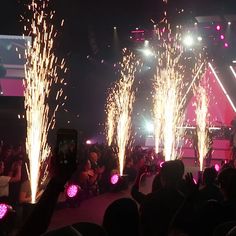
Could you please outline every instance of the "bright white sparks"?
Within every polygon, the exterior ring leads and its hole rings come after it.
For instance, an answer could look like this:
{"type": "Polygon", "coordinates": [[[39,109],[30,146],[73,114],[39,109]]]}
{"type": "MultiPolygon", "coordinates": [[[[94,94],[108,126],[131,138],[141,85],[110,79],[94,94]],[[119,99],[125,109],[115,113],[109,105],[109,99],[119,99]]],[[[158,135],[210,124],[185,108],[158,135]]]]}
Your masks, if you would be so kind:
{"type": "MultiPolygon", "coordinates": [[[[52,115],[50,117],[50,109],[48,103],[48,99],[52,85],[53,87],[58,81],[57,71],[58,67],[62,70],[64,70],[64,60],[60,62],[53,52],[53,40],[56,35],[53,25],[49,26],[47,20],[53,18],[53,13],[51,13],[49,17],[45,12],[47,6],[47,2],[41,2],[38,4],[33,0],[31,4],[28,7],[30,12],[32,12],[33,16],[29,29],[25,27],[26,33],[32,37],[32,46],[29,42],[26,52],[25,79],[24,83],[25,87],[25,104],[27,124],[27,129],[26,148],[29,160],[29,175],[31,187],[31,198],[33,203],[36,202],[36,197],[40,176],[44,176],[44,174],[40,172],[42,164],[49,156],[50,150],[47,140],[48,131],[54,126],[54,115],[58,107],[58,105],[52,115]]],[[[56,94],[56,100],[62,96],[62,89],[56,94]]]]}
{"type": "Polygon", "coordinates": [[[114,99],[115,97],[115,90],[111,91],[107,99],[106,107],[105,110],[107,115],[106,126],[106,131],[105,129],[106,134],[106,138],[108,146],[110,146],[112,143],[114,138],[115,130],[116,108],[116,104],[114,99]]]}
{"type": "Polygon", "coordinates": [[[163,148],[165,159],[166,161],[178,158],[176,146],[180,139],[179,135],[181,130],[176,128],[182,126],[183,114],[182,110],[181,103],[183,84],[183,70],[181,65],[180,60],[182,53],[182,49],[176,44],[178,36],[176,34],[173,42],[169,33],[165,36],[163,30],[158,32],[160,43],[160,47],[157,54],[158,60],[156,74],[154,77],[154,81],[153,85],[154,89],[153,98],[153,111],[152,109],[154,124],[155,150],[157,154],[159,150],[160,143],[163,143],[163,148]]]}
{"type": "Polygon", "coordinates": [[[198,139],[197,145],[198,143],[198,150],[200,166],[200,171],[204,170],[203,169],[203,165],[204,159],[208,151],[209,145],[209,139],[208,135],[209,135],[208,127],[207,121],[208,123],[208,106],[209,102],[206,89],[203,85],[199,85],[199,86],[195,88],[194,93],[195,91],[196,100],[197,100],[195,105],[196,107],[195,113],[196,113],[197,141],[198,139]]]}
{"type": "Polygon", "coordinates": [[[119,81],[115,85],[113,90],[110,94],[107,101],[107,137],[108,145],[113,139],[118,148],[119,170],[120,175],[123,175],[123,171],[126,155],[126,149],[130,141],[131,135],[131,116],[133,108],[133,105],[135,98],[133,87],[137,62],[134,55],[132,53],[128,54],[125,48],[124,53],[123,60],[120,64],[121,68],[121,76],[119,81]]]}
{"type": "MultiPolygon", "coordinates": [[[[153,96],[153,108],[152,110],[154,123],[155,149],[157,154],[159,151],[160,144],[163,144],[163,150],[166,161],[175,159],[180,157],[181,153],[181,148],[179,145],[184,135],[183,130],[177,128],[183,126],[184,116],[184,109],[186,98],[186,91],[184,95],[187,85],[185,78],[187,73],[194,75],[193,81],[201,76],[204,63],[201,60],[201,54],[195,56],[191,56],[191,61],[195,60],[193,65],[191,65],[189,57],[185,56],[185,52],[183,47],[181,44],[181,34],[177,33],[173,35],[166,19],[165,23],[165,27],[157,30],[158,39],[157,56],[157,67],[156,74],[154,77],[153,87],[154,91],[153,96]]],[[[190,90],[192,83],[189,89],[190,90]]]]}

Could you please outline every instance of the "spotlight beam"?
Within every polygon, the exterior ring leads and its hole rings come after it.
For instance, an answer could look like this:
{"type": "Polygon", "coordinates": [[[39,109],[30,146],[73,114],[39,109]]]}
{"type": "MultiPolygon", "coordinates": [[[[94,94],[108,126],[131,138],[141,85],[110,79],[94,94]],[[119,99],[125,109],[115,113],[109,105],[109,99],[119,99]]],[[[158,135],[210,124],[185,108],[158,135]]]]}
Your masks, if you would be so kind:
{"type": "Polygon", "coordinates": [[[235,79],[236,79],[236,73],[232,66],[230,66],[230,70],[231,70],[233,74],[235,79]]]}
{"type": "Polygon", "coordinates": [[[236,112],[236,108],[230,97],[227,92],[219,78],[216,72],[215,71],[215,70],[211,64],[212,63],[208,63],[209,66],[212,72],[217,80],[217,81],[219,84],[225,95],[229,102],[231,106],[234,111],[235,112],[236,112]]]}

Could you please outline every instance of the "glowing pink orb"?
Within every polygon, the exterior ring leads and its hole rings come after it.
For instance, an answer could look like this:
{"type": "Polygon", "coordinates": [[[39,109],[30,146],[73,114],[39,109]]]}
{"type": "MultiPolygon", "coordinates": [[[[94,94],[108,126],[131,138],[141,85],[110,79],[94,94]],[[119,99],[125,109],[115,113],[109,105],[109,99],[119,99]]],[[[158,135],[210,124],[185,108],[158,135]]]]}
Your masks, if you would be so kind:
{"type": "Polygon", "coordinates": [[[224,38],[224,35],[220,35],[220,39],[223,40],[224,40],[225,36],[224,38]]]}
{"type": "Polygon", "coordinates": [[[119,179],[119,175],[117,174],[115,174],[111,176],[110,180],[111,184],[115,185],[115,183],[116,185],[119,179]]]}
{"type": "Polygon", "coordinates": [[[224,46],[226,48],[228,48],[229,44],[228,46],[228,43],[225,43],[224,46]]]}
{"type": "Polygon", "coordinates": [[[2,203],[0,205],[0,219],[4,219],[3,218],[6,214],[7,213],[8,207],[6,204],[2,203]]]}
{"type": "Polygon", "coordinates": [[[221,28],[221,26],[219,25],[218,26],[217,24],[216,29],[218,32],[221,28]]]}
{"type": "Polygon", "coordinates": [[[88,145],[92,144],[92,141],[91,140],[87,140],[86,143],[88,145]]]}
{"type": "Polygon", "coordinates": [[[219,172],[220,168],[220,165],[219,164],[215,164],[214,167],[217,172],[219,172]]]}
{"type": "Polygon", "coordinates": [[[71,198],[75,197],[79,191],[80,189],[81,188],[77,185],[71,184],[73,185],[68,186],[68,187],[66,192],[68,197],[71,198]]]}
{"type": "Polygon", "coordinates": [[[164,162],[163,160],[160,164],[161,169],[162,167],[164,163],[164,162]]]}

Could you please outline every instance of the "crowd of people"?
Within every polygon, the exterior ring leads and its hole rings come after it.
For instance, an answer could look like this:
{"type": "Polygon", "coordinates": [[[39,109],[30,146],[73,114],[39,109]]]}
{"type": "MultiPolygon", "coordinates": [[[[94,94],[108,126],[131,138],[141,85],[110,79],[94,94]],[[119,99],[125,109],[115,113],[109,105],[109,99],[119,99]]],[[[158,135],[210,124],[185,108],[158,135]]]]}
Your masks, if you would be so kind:
{"type": "Polygon", "coordinates": [[[88,222],[75,224],[52,232],[46,232],[53,210],[59,205],[58,196],[66,193],[66,187],[72,183],[81,186],[79,197],[73,200],[65,198],[64,206],[76,207],[84,200],[113,190],[110,179],[113,174],[118,172],[118,161],[115,149],[101,145],[82,145],[78,151],[78,161],[76,165],[58,166],[58,162],[52,161],[55,157],[51,158],[50,172],[48,181],[40,189],[37,195],[39,200],[37,204],[32,208],[31,197],[26,165],[28,161],[22,146],[15,147],[1,146],[0,171],[0,203],[7,203],[14,209],[7,220],[1,220],[2,234],[7,235],[44,235],[106,235],[110,236],[123,235],[138,235],[142,236],[163,235],[225,235],[220,233],[228,231],[236,225],[236,170],[233,161],[225,163],[221,166],[220,172],[216,171],[214,167],[206,167],[203,173],[199,173],[198,183],[195,183],[191,173],[186,173],[184,163],[180,160],[168,161],[163,163],[163,156],[155,154],[154,149],[143,149],[139,146],[126,153],[127,157],[123,173],[128,176],[128,182],[132,185],[130,197],[116,200],[106,209],[102,227],[88,222]],[[147,173],[155,176],[153,181],[151,193],[145,194],[140,191],[140,182],[147,173]],[[44,214],[44,219],[39,218],[44,214]]]}

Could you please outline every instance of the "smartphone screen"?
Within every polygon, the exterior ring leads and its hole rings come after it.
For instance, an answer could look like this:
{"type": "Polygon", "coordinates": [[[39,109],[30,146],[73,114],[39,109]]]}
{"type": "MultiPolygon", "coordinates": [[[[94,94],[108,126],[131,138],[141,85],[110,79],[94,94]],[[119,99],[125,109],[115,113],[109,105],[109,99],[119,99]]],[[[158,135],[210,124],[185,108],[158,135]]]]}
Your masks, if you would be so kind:
{"type": "Polygon", "coordinates": [[[56,151],[56,155],[58,159],[60,164],[65,164],[74,163],[76,162],[77,146],[77,131],[73,129],[59,129],[57,132],[56,151]]]}

